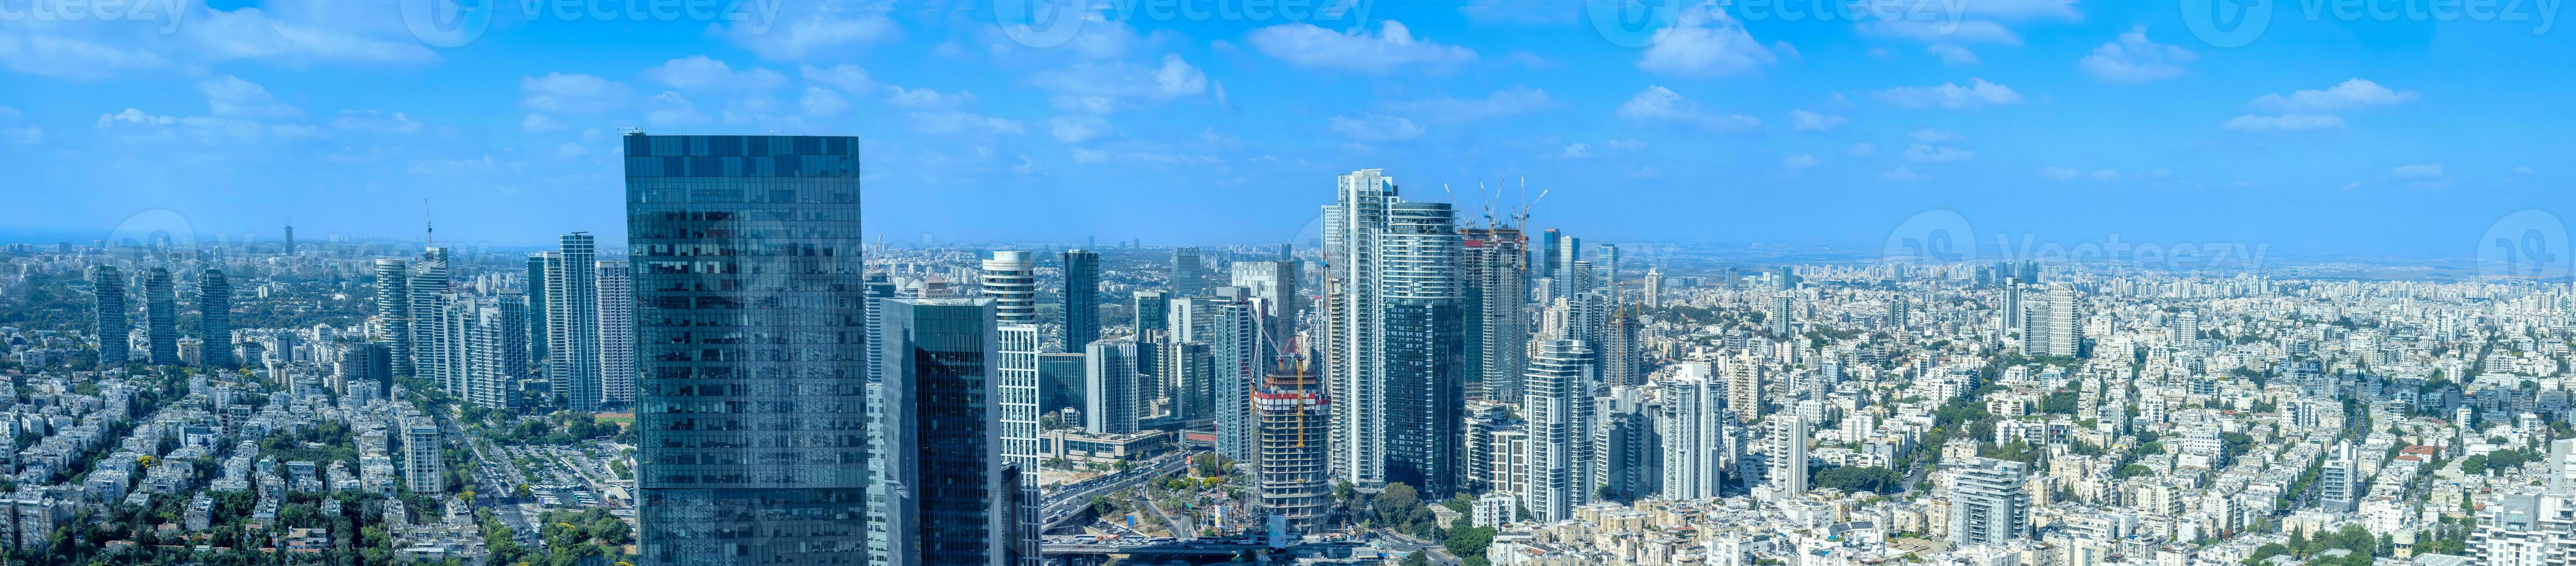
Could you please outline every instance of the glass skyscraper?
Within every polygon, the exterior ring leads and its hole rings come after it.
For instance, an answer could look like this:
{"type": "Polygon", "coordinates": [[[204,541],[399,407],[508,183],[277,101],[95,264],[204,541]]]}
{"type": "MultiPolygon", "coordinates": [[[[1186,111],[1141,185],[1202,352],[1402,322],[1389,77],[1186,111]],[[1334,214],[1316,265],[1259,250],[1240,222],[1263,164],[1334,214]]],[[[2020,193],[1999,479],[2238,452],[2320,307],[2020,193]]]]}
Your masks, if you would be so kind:
{"type": "Polygon", "coordinates": [[[1064,251],[1060,255],[1064,271],[1064,287],[1061,291],[1064,307],[1060,352],[1080,353],[1091,342],[1099,339],[1100,326],[1098,293],[1099,289],[1099,253],[1078,249],[1064,251]]]}
{"type": "Polygon", "coordinates": [[[111,265],[102,265],[95,268],[91,275],[91,282],[94,290],[99,361],[100,368],[119,367],[128,362],[131,327],[126,291],[126,281],[122,271],[111,265]]]}
{"type": "Polygon", "coordinates": [[[208,268],[202,272],[199,284],[200,298],[201,364],[210,369],[227,370],[236,368],[231,340],[230,305],[231,288],[224,273],[217,269],[208,268]]]}
{"type": "Polygon", "coordinates": [[[178,333],[174,286],[170,272],[165,267],[151,267],[144,272],[144,284],[147,330],[147,349],[151,363],[155,365],[176,365],[181,363],[177,347],[178,333]]]}
{"type": "Polygon", "coordinates": [[[859,140],[853,137],[725,136],[654,136],[635,134],[624,137],[638,380],[640,564],[848,564],[864,554],[868,491],[863,334],[859,140]]]}

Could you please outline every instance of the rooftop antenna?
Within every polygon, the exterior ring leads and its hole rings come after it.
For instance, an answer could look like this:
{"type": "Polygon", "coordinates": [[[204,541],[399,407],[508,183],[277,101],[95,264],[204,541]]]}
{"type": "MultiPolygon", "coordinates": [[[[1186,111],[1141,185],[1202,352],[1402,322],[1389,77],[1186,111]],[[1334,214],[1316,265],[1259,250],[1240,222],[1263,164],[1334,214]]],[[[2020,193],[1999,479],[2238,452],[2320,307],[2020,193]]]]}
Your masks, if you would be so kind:
{"type": "Polygon", "coordinates": [[[434,219],[431,214],[430,203],[428,199],[423,199],[424,210],[425,232],[425,245],[434,245],[434,219]]]}

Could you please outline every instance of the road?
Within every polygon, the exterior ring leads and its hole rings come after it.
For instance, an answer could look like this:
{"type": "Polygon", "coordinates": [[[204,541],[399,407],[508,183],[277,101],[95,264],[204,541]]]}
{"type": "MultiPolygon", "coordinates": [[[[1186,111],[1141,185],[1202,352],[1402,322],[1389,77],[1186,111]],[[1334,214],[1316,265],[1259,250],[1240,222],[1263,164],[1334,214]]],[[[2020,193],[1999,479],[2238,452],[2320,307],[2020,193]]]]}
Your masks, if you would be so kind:
{"type": "Polygon", "coordinates": [[[1442,544],[1421,541],[1406,535],[1395,534],[1381,537],[1377,544],[1389,549],[1411,552],[1427,552],[1431,563],[1447,566],[1461,566],[1464,560],[1449,554],[1442,544]]]}
{"type": "Polygon", "coordinates": [[[1045,497],[1042,506],[1043,524],[1053,528],[1062,519],[1070,515],[1072,511],[1089,504],[1092,497],[1107,494],[1176,472],[1187,465],[1192,452],[1185,451],[1169,455],[1121,473],[1096,479],[1076,486],[1060,488],[1057,493],[1045,497]]]}
{"type": "Polygon", "coordinates": [[[1149,497],[1140,499],[1146,507],[1162,519],[1167,526],[1173,537],[1182,541],[1191,541],[1196,539],[1195,530],[1186,519],[1177,519],[1167,513],[1149,497]]]}

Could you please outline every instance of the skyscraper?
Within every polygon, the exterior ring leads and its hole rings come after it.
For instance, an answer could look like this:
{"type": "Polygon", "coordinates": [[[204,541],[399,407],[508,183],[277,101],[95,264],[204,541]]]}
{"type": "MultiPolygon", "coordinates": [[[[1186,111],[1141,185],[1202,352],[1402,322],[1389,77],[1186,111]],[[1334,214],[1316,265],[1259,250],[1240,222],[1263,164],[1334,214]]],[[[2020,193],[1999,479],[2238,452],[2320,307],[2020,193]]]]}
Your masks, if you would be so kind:
{"type": "Polygon", "coordinates": [[[1298,289],[1300,274],[1299,264],[1292,261],[1242,261],[1231,264],[1231,285],[1248,289],[1256,312],[1263,319],[1262,338],[1265,352],[1271,354],[1263,360],[1264,372],[1287,369],[1275,355],[1284,353],[1298,327],[1298,317],[1303,310],[1305,301],[1298,289]]]}
{"type": "Polygon", "coordinates": [[[549,306],[546,291],[548,280],[546,266],[553,252],[534,252],[527,257],[525,280],[523,286],[527,304],[526,344],[528,362],[532,365],[542,362],[547,358],[549,344],[547,315],[549,306]]]}
{"type": "Polygon", "coordinates": [[[454,368],[439,367],[433,364],[438,361],[429,350],[431,341],[439,337],[420,330],[420,326],[433,323],[448,303],[442,296],[450,292],[451,280],[446,247],[425,247],[423,253],[411,264],[406,288],[409,293],[410,320],[413,327],[410,349],[414,373],[424,377],[448,375],[454,368]]]}
{"type": "Polygon", "coordinates": [[[1252,394],[1258,426],[1258,457],[1253,460],[1255,489],[1263,516],[1282,516],[1292,534],[1318,533],[1327,514],[1330,490],[1326,444],[1327,425],[1330,405],[1315,381],[1300,372],[1268,375],[1258,391],[1252,394]]]}
{"type": "Polygon", "coordinates": [[[1951,493],[1949,536],[1954,545],[2001,544],[2027,535],[2030,529],[2030,495],[2026,486],[2027,464],[2015,461],[1979,457],[1969,459],[1952,470],[1957,484],[1951,493]]]}
{"type": "Polygon", "coordinates": [[[636,364],[635,359],[634,304],[630,279],[629,263],[623,259],[595,262],[595,292],[597,304],[593,311],[598,322],[596,331],[600,405],[631,406],[635,398],[636,364]]]}
{"type": "MultiPolygon", "coordinates": [[[[548,257],[547,280],[550,313],[546,316],[549,326],[549,380],[553,395],[563,408],[581,412],[598,412],[601,399],[601,379],[597,268],[594,237],[586,232],[575,232],[559,237],[559,252],[548,257]]],[[[630,178],[630,231],[638,221],[634,217],[635,181],[630,178]]]]}
{"type": "Polygon", "coordinates": [[[1099,339],[1100,328],[1099,311],[1099,255],[1093,251],[1077,249],[1060,253],[1064,274],[1064,287],[1061,291],[1064,323],[1060,343],[1063,352],[1081,353],[1088,344],[1099,339]]]}
{"type": "Polygon", "coordinates": [[[1594,403],[1590,388],[1593,367],[1592,352],[1577,340],[1553,339],[1535,343],[1536,355],[1531,359],[1525,382],[1522,413],[1529,444],[1527,459],[1528,486],[1522,500],[1537,521],[1548,522],[1572,519],[1574,508],[1591,502],[1594,466],[1591,456],[1591,419],[1594,403]]]}
{"type": "Polygon", "coordinates": [[[526,342],[529,310],[525,295],[506,292],[480,303],[471,331],[468,355],[471,363],[464,386],[463,398],[470,402],[492,408],[509,408],[513,399],[512,384],[527,373],[528,359],[526,342]]]}
{"type": "Polygon", "coordinates": [[[1724,475],[1725,397],[1722,386],[1711,379],[1709,368],[1704,363],[1683,363],[1660,385],[1663,389],[1658,399],[1662,413],[1660,433],[1663,446],[1661,492],[1663,498],[1686,501],[1720,496],[1724,475]]]}
{"type": "MultiPolygon", "coordinates": [[[[637,384],[639,564],[840,564],[867,550],[869,489],[865,357],[860,350],[864,322],[859,140],[851,137],[723,136],[636,136],[623,137],[627,182],[628,246],[635,292],[639,379],[637,384]]],[[[596,304],[588,297],[562,297],[549,288],[549,303],[596,304]]]]}
{"type": "Polygon", "coordinates": [[[1593,446],[1594,485],[1598,486],[1601,497],[1621,502],[1629,502],[1659,494],[1662,445],[1659,439],[1657,407],[1646,402],[1644,389],[1632,386],[1603,387],[1603,393],[1596,400],[1590,441],[1593,446]]]}
{"type": "Polygon", "coordinates": [[[174,365],[182,363],[179,357],[177,343],[178,335],[174,285],[170,272],[165,267],[151,267],[144,272],[147,332],[147,349],[151,363],[155,365],[174,365]]]}
{"type": "Polygon", "coordinates": [[[111,265],[99,265],[91,271],[90,278],[94,294],[94,306],[100,368],[123,366],[130,358],[129,348],[131,331],[130,308],[127,299],[125,278],[121,270],[111,265]]]}
{"type": "Polygon", "coordinates": [[[1150,330],[1168,330],[1169,301],[1171,294],[1165,291],[1156,290],[1152,291],[1134,291],[1132,305],[1134,330],[1140,335],[1150,330]]]}
{"type": "MultiPolygon", "coordinates": [[[[876,337],[887,363],[876,403],[886,438],[876,454],[886,496],[870,498],[872,518],[884,527],[885,538],[869,540],[871,558],[883,564],[1026,566],[1037,558],[1035,514],[1032,485],[1023,476],[1036,474],[1005,456],[1005,445],[1025,440],[1033,449],[1035,438],[1007,438],[1004,382],[999,365],[1004,357],[992,298],[941,297],[886,300],[885,320],[876,337]]],[[[1034,379],[1034,328],[1018,325],[1026,343],[1030,378],[1034,379]]]]}
{"type": "Polygon", "coordinates": [[[1206,344],[1211,368],[1205,376],[1210,401],[1206,403],[1206,412],[1213,413],[1216,436],[1216,454],[1248,463],[1257,455],[1251,394],[1263,375],[1267,350],[1261,342],[1262,317],[1255,312],[1255,303],[1248,288],[1227,286],[1215,288],[1209,297],[1180,299],[1192,308],[1174,308],[1175,317],[1206,318],[1204,322],[1194,320],[1189,324],[1174,324],[1177,340],[1206,344]]]}
{"type": "Polygon", "coordinates": [[[1650,267],[1645,275],[1642,285],[1639,303],[1650,309],[1661,308],[1662,275],[1658,268],[1650,267]]]}
{"type": "Polygon", "coordinates": [[[1466,328],[1470,333],[1468,344],[1473,383],[1467,386],[1468,396],[1505,404],[1519,404],[1529,336],[1529,270],[1526,238],[1516,226],[1465,228],[1463,244],[1466,248],[1462,259],[1467,305],[1474,319],[1466,328]]]}
{"type": "Polygon", "coordinates": [[[1326,319],[1323,324],[1326,386],[1341,406],[1334,413],[1334,477],[1371,490],[1394,482],[1414,486],[1427,497],[1445,498],[1454,488],[1463,395],[1461,384],[1464,332],[1457,256],[1462,248],[1453,210],[1447,203],[1408,202],[1401,197],[1394,181],[1374,168],[1340,176],[1337,202],[1325,208],[1326,319]]]}
{"type": "Polygon", "coordinates": [[[1200,247],[1174,247],[1171,253],[1171,264],[1169,272],[1168,287],[1174,297],[1187,297],[1201,295],[1206,291],[1205,266],[1200,257],[1200,247]]]}
{"type": "Polygon", "coordinates": [[[1772,447],[1768,455],[1770,467],[1768,480],[1775,496],[1783,499],[1798,498],[1808,490],[1808,445],[1812,436],[1811,425],[1806,414],[1800,411],[1784,411],[1780,417],[1770,421],[1772,447]]]}
{"type": "Polygon", "coordinates": [[[1776,339],[1787,339],[1794,331],[1794,317],[1795,299],[1793,295],[1786,291],[1779,291],[1772,294],[1772,302],[1767,322],[1772,335],[1776,339]]]}
{"type": "Polygon", "coordinates": [[[232,290],[224,273],[218,269],[208,268],[201,274],[199,283],[201,357],[202,364],[207,368],[220,371],[233,369],[237,365],[233,355],[230,318],[231,311],[230,302],[232,290]]]}
{"type": "Polygon", "coordinates": [[[1083,411],[1084,427],[1091,432],[1109,434],[1125,434],[1137,431],[1137,422],[1142,416],[1144,396],[1137,370],[1140,344],[1133,339],[1100,340],[1089,344],[1085,356],[1085,387],[1083,411]]]}
{"type": "Polygon", "coordinates": [[[1006,250],[993,252],[992,258],[983,261],[980,281],[983,295],[995,299],[997,318],[1001,324],[1035,324],[1038,318],[1036,301],[1037,287],[1034,260],[1030,252],[1006,250]]]}

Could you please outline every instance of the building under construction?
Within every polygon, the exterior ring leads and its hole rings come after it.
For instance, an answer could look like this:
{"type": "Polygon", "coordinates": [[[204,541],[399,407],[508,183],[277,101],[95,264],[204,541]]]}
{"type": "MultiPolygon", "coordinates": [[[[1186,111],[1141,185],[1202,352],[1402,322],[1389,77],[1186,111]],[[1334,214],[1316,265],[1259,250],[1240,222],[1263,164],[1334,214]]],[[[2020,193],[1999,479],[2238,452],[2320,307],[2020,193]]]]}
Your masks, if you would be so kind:
{"type": "Polygon", "coordinates": [[[1330,489],[1326,440],[1328,431],[1329,403],[1315,379],[1299,374],[1269,374],[1260,389],[1253,393],[1259,440],[1257,459],[1253,464],[1257,472],[1258,496],[1263,514],[1285,515],[1291,534],[1311,534],[1323,529],[1330,489]]]}

